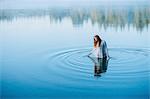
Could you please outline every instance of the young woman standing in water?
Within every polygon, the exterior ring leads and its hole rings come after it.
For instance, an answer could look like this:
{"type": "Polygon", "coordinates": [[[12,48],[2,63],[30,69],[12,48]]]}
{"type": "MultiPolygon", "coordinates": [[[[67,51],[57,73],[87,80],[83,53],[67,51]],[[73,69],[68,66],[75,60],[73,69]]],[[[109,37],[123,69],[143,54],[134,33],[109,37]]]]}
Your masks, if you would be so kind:
{"type": "Polygon", "coordinates": [[[109,59],[109,56],[106,42],[103,40],[97,35],[95,35],[94,38],[94,46],[92,50],[88,55],[90,57],[103,58],[109,59]]]}

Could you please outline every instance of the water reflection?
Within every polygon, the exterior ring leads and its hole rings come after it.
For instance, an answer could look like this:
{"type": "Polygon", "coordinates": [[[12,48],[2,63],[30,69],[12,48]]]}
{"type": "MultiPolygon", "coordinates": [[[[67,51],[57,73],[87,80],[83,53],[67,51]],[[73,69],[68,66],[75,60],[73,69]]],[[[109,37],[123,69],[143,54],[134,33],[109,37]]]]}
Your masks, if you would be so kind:
{"type": "Polygon", "coordinates": [[[106,58],[101,59],[101,58],[88,57],[93,61],[94,65],[94,76],[97,77],[101,77],[101,74],[107,71],[108,63],[109,59],[108,61],[106,58]]]}
{"type": "Polygon", "coordinates": [[[65,18],[71,19],[72,21],[73,26],[82,26],[84,22],[91,21],[92,25],[97,24],[98,24],[99,28],[105,27],[103,28],[106,29],[108,28],[106,27],[113,27],[118,28],[118,27],[122,29],[125,28],[126,25],[130,28],[131,25],[136,28],[137,31],[142,31],[145,26],[147,29],[150,22],[150,17],[149,19],[150,13],[150,8],[148,7],[143,7],[121,8],[103,8],[99,7],[101,8],[93,8],[87,9],[89,8],[71,9],[58,9],[60,8],[52,9],[33,9],[35,10],[27,9],[14,10],[10,9],[0,10],[0,21],[7,20],[7,21],[11,21],[15,18],[24,17],[36,17],[49,16],[51,22],[60,22],[65,18]]]}

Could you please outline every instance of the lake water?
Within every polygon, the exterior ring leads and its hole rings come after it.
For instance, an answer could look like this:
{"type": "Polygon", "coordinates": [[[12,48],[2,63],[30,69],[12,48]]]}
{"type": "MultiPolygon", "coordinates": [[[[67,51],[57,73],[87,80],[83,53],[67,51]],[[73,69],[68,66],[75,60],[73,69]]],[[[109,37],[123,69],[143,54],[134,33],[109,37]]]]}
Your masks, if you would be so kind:
{"type": "Polygon", "coordinates": [[[114,8],[97,7],[93,8],[60,8],[38,9],[1,9],[0,12],[0,50],[1,86],[1,96],[3,99],[12,98],[22,99],[23,98],[36,98],[34,99],[43,98],[51,99],[56,98],[75,99],[79,98],[99,99],[111,98],[118,99],[128,98],[137,99],[148,99],[150,91],[150,64],[149,60],[150,46],[149,44],[150,40],[150,7],[119,7],[114,8]],[[100,35],[107,43],[110,57],[111,56],[110,60],[106,62],[100,59],[100,66],[96,66],[96,63],[91,59],[86,56],[93,47],[93,36],[96,34],[100,35]]]}

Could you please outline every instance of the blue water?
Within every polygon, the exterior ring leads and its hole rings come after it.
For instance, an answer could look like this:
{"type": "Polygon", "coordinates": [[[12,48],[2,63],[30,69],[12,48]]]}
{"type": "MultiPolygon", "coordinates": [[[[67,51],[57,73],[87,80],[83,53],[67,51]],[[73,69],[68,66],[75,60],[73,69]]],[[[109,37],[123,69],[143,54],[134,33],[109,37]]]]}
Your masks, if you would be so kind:
{"type": "Polygon", "coordinates": [[[30,9],[26,10],[20,9],[22,10],[0,10],[0,45],[1,43],[0,52],[1,59],[0,57],[1,79],[0,77],[1,85],[1,98],[5,99],[10,98],[14,98],[18,99],[27,98],[46,98],[51,99],[56,98],[81,99],[85,98],[88,99],[103,99],[107,98],[122,99],[148,99],[150,91],[149,81],[150,77],[150,67],[149,57],[150,49],[149,42],[150,24],[149,14],[150,10],[147,8],[124,8],[121,10],[117,8],[113,10],[107,9],[99,9],[99,8],[84,10],[86,9],[54,9],[35,10],[30,9]],[[110,58],[107,62],[101,63],[100,66],[96,66],[93,60],[86,56],[93,47],[93,37],[96,33],[107,42],[110,58]]]}

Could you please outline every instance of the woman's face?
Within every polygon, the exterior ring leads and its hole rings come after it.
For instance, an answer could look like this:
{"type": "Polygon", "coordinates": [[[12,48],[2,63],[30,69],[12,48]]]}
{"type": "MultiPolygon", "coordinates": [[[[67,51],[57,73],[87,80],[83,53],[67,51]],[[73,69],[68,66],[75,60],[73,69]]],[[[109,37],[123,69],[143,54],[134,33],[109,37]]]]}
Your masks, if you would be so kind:
{"type": "Polygon", "coordinates": [[[97,41],[99,40],[95,37],[94,36],[94,41],[98,42],[97,41]]]}

